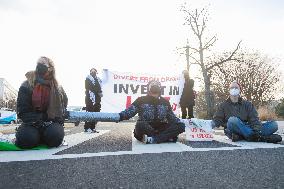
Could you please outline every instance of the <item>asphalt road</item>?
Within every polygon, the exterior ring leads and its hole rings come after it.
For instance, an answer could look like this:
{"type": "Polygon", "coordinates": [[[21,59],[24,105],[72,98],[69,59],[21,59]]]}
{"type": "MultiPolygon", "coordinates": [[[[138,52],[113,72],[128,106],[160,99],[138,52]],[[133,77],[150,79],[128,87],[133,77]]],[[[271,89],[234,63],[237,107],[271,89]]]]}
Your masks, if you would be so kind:
{"type": "MultiPolygon", "coordinates": [[[[112,155],[91,157],[33,161],[9,162],[4,162],[0,163],[0,188],[235,188],[276,188],[280,189],[284,188],[284,147],[279,148],[219,150],[158,153],[127,154],[121,155],[112,155]]],[[[97,129],[111,130],[107,133],[57,153],[58,155],[63,154],[73,154],[105,152],[126,151],[131,151],[132,145],[132,135],[133,123],[100,123],[97,129]]],[[[231,147],[236,146],[215,141],[213,142],[185,142],[185,144],[193,148],[212,148],[231,147]]],[[[78,127],[70,127],[66,129],[66,135],[83,131],[82,124],[78,127]]],[[[182,136],[181,136],[179,141],[183,141],[182,136]]],[[[280,133],[284,129],[281,126],[280,133]]]]}

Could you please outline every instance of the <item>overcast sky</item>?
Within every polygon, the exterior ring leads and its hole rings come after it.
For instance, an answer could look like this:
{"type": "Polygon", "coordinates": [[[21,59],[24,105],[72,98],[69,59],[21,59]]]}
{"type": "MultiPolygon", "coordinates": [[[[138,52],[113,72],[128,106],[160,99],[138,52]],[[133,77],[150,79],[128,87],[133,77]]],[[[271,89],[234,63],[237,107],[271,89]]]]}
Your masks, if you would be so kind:
{"type": "MultiPolygon", "coordinates": [[[[191,43],[191,37],[188,33],[188,28],[183,25],[184,21],[182,12],[179,11],[181,6],[185,1],[181,0],[12,0],[0,0],[0,77],[4,77],[16,90],[25,79],[24,73],[35,68],[37,59],[41,56],[47,56],[54,60],[59,81],[63,86],[69,98],[69,105],[84,105],[84,80],[91,67],[97,67],[100,71],[104,68],[124,72],[162,73],[179,73],[186,67],[184,59],[176,52],[176,48],[185,45],[187,38],[191,43]]],[[[256,49],[271,56],[284,58],[284,1],[278,0],[211,0],[196,0],[187,2],[192,8],[205,6],[209,6],[210,16],[209,35],[217,34],[218,38],[214,51],[233,50],[238,42],[242,40],[242,47],[256,49]]],[[[197,78],[200,74],[194,69],[192,75],[197,78]]],[[[284,72],[284,65],[280,67],[284,72]]]]}

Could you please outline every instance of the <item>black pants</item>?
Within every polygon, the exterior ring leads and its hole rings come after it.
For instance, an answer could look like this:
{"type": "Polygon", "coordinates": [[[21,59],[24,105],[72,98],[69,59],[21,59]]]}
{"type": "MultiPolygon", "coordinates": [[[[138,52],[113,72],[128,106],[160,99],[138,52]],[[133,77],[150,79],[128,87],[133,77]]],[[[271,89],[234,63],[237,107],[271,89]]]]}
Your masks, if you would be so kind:
{"type": "Polygon", "coordinates": [[[181,106],[182,118],[183,119],[190,118],[188,119],[193,118],[194,118],[193,113],[193,106],[189,105],[190,106],[181,106]]]}
{"type": "MultiPolygon", "coordinates": [[[[101,108],[101,104],[99,103],[93,105],[91,104],[86,104],[86,111],[89,112],[100,112],[101,108]]],[[[93,122],[85,122],[84,127],[84,129],[89,129],[89,128],[93,130],[95,129],[97,122],[97,121],[93,122]]]]}
{"type": "Polygon", "coordinates": [[[20,125],[16,133],[16,143],[15,143],[18,147],[27,149],[35,147],[41,144],[47,145],[49,147],[58,147],[62,143],[64,136],[64,129],[62,124],[56,123],[51,123],[51,124],[47,126],[39,125],[35,126],[32,124],[22,123],[24,124],[20,125]]]}
{"type": "Polygon", "coordinates": [[[137,140],[142,141],[144,133],[145,134],[149,136],[155,137],[157,143],[167,142],[170,138],[171,139],[177,140],[177,136],[185,131],[185,127],[183,123],[175,124],[164,124],[159,127],[155,128],[152,127],[148,122],[142,121],[137,121],[134,131],[134,136],[137,140]]]}

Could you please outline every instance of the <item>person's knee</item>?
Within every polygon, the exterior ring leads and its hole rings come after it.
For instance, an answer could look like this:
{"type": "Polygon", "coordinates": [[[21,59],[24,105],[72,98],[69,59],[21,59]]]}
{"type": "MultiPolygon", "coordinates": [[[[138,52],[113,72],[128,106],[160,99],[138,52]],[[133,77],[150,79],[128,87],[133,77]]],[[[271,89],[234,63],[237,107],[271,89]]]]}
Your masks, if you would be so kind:
{"type": "Polygon", "coordinates": [[[178,130],[179,134],[185,132],[185,124],[183,122],[179,122],[177,125],[178,130]]]}
{"type": "Polygon", "coordinates": [[[135,128],[133,132],[135,138],[139,141],[142,141],[143,138],[143,134],[139,133],[138,134],[135,128]]]}
{"type": "Polygon", "coordinates": [[[21,125],[18,129],[16,133],[16,140],[15,142],[16,146],[21,147],[19,148],[27,149],[35,147],[39,144],[40,140],[40,135],[38,129],[33,126],[23,125],[21,125]]]}
{"type": "Polygon", "coordinates": [[[268,123],[271,131],[272,132],[274,133],[275,132],[278,130],[278,123],[276,121],[272,121],[268,123]]]}
{"type": "Polygon", "coordinates": [[[135,130],[138,132],[144,131],[149,129],[149,127],[151,127],[148,122],[144,121],[137,121],[135,126],[135,130]]]}
{"type": "Polygon", "coordinates": [[[62,144],[62,143],[64,136],[64,129],[62,125],[58,123],[52,123],[51,125],[46,128],[43,135],[43,139],[45,144],[50,147],[57,147],[62,144]]]}
{"type": "Polygon", "coordinates": [[[235,117],[230,117],[228,120],[227,124],[227,128],[230,130],[233,128],[231,127],[237,126],[238,122],[239,122],[239,118],[235,117]]]}
{"type": "Polygon", "coordinates": [[[238,123],[239,119],[240,118],[234,117],[233,116],[228,119],[228,123],[233,123],[234,124],[238,123]]]}
{"type": "Polygon", "coordinates": [[[155,134],[156,132],[154,128],[146,121],[137,121],[135,127],[135,132],[137,136],[142,136],[140,135],[146,134],[150,136],[156,135],[155,134]]]}

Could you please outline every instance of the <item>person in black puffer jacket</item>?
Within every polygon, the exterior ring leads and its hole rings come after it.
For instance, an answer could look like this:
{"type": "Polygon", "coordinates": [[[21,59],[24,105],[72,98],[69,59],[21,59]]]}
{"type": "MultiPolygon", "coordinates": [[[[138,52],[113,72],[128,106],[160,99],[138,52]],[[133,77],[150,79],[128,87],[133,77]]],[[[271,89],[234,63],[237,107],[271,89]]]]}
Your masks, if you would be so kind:
{"type": "Polygon", "coordinates": [[[138,140],[145,143],[153,143],[172,142],[176,142],[179,134],[185,132],[185,125],[175,115],[168,100],[162,97],[161,96],[161,83],[157,81],[150,81],[148,84],[148,95],[144,96],[138,98],[125,110],[119,113],[120,117],[120,121],[129,119],[134,116],[138,113],[139,117],[135,126],[134,133],[134,137],[138,140]]]}
{"type": "Polygon", "coordinates": [[[57,147],[62,143],[64,136],[64,128],[63,128],[65,112],[68,100],[66,95],[62,87],[58,85],[58,83],[55,77],[55,69],[52,60],[46,57],[42,57],[38,60],[35,72],[34,70],[26,73],[27,80],[23,82],[19,89],[17,101],[17,115],[23,122],[17,130],[15,144],[21,148],[32,148],[37,146],[40,144],[44,144],[50,147],[57,147]]]}

